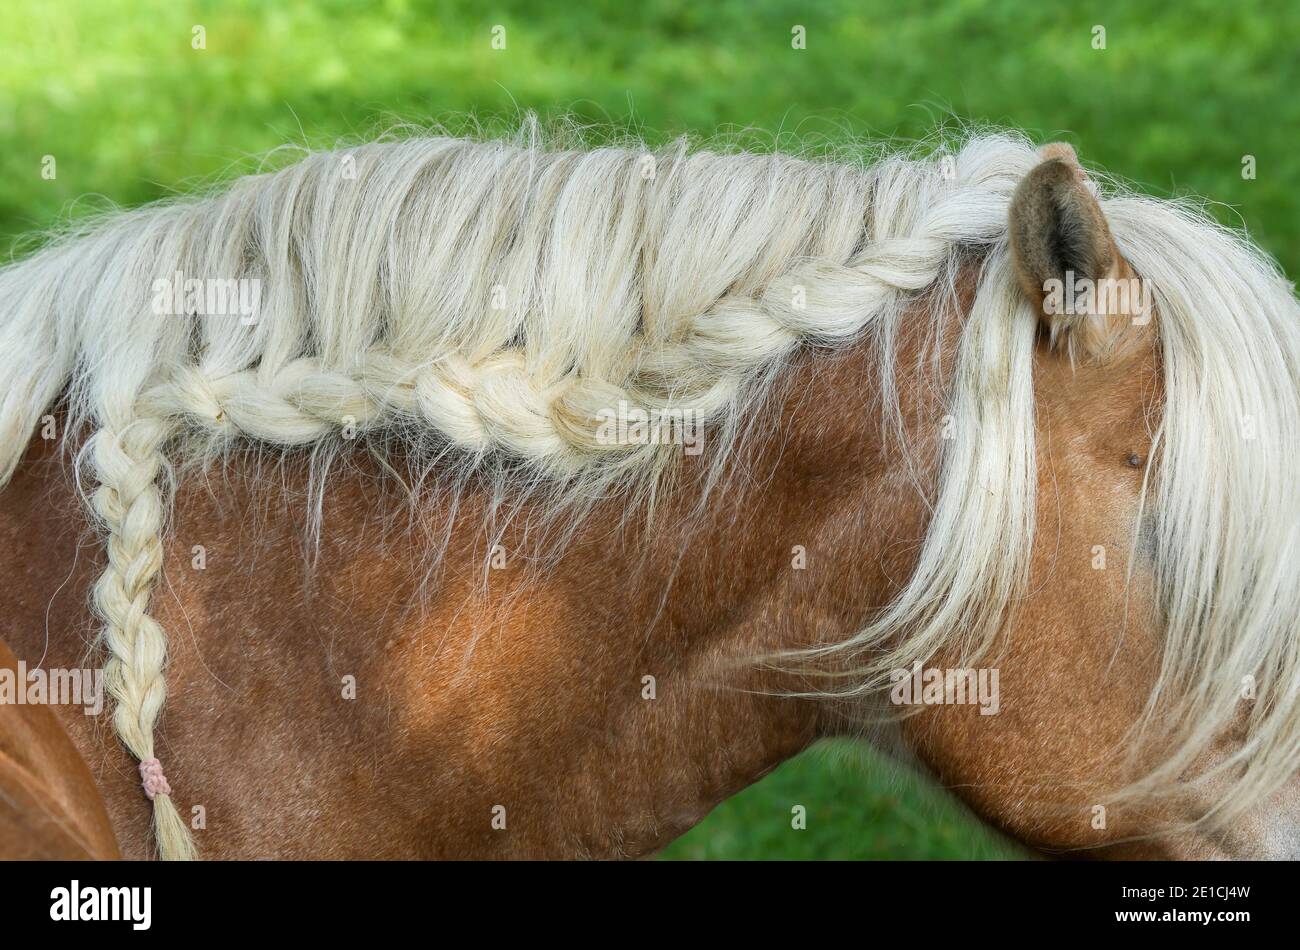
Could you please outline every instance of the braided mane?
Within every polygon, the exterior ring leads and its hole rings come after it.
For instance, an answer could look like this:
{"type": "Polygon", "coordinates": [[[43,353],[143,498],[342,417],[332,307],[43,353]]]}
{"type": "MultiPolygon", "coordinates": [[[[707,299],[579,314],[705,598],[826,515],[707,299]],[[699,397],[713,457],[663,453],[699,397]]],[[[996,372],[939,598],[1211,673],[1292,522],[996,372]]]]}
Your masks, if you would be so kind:
{"type": "MultiPolygon", "coordinates": [[[[877,350],[888,412],[895,331],[912,294],[954,282],[962,262],[981,262],[980,287],[965,326],[949,404],[959,438],[946,447],[939,494],[915,575],[886,614],[843,645],[883,657],[863,671],[864,690],[960,633],[973,652],[986,645],[1027,576],[1035,487],[1032,362],[1035,321],[1014,288],[1005,243],[1011,193],[1038,159],[1025,139],[993,133],[923,158],[883,153],[872,163],[813,162],[785,156],[629,147],[555,151],[537,143],[420,137],[311,154],[283,170],[237,180],[226,192],[116,215],[70,234],[0,273],[0,486],[12,475],[42,414],[64,397],[74,426],[92,433],[83,453],[97,483],[89,500],[107,539],[108,565],[95,587],[116,731],[132,754],[154,769],[154,729],[165,699],[166,636],[147,608],[160,571],[171,467],[188,456],[218,456],[240,442],[308,447],[369,432],[412,444],[469,469],[552,485],[558,499],[595,496],[614,483],[651,482],[680,456],[677,427],[689,416],[709,427],[708,465],[720,468],[751,407],[798,347],[869,339],[877,350]],[[173,283],[227,286],[251,308],[209,308],[173,283]],[[654,438],[608,438],[611,413],[650,418],[654,438]]],[[[1295,411],[1274,412],[1300,361],[1293,300],[1277,297],[1276,275],[1256,251],[1197,216],[1122,194],[1103,202],[1122,250],[1156,286],[1158,305],[1174,322],[1163,342],[1171,371],[1168,452],[1185,462],[1240,412],[1254,412],[1266,451],[1249,472],[1282,484],[1300,444],[1295,411]],[[1216,316],[1252,346],[1204,346],[1209,331],[1193,299],[1220,260],[1232,262],[1246,291],[1214,299],[1216,316]],[[1242,388],[1266,338],[1277,351],[1271,387],[1242,388]],[[1214,391],[1202,392],[1188,360],[1212,366],[1214,391]],[[1251,289],[1273,301],[1261,317],[1241,308],[1251,289]]],[[[1252,590],[1281,591],[1294,530],[1274,550],[1251,538],[1249,524],[1295,525],[1297,499],[1275,493],[1248,519],[1217,526],[1211,516],[1255,506],[1248,480],[1221,475],[1218,507],[1204,504],[1195,471],[1162,469],[1159,557],[1171,617],[1170,662],[1156,691],[1177,689],[1209,716],[1184,726],[1166,781],[1234,711],[1233,684],[1216,686],[1202,661],[1207,638],[1222,646],[1216,677],[1258,673],[1263,686],[1296,681],[1300,660],[1288,647],[1298,594],[1250,612],[1252,590]],[[1253,569],[1215,573],[1204,565],[1229,553],[1253,569]],[[1237,614],[1197,608],[1211,591],[1237,614]]],[[[1297,764],[1300,717],[1294,693],[1258,713],[1267,770],[1248,784],[1253,796],[1297,764]]],[[[188,831],[163,780],[153,782],[156,836],[164,858],[193,855],[188,831]]]]}
{"type": "Polygon", "coordinates": [[[137,254],[137,300],[148,301],[160,274],[258,283],[257,314],[172,314],[149,335],[138,324],[155,316],[144,307],[113,349],[123,356],[141,354],[158,370],[141,381],[139,413],[173,420],[184,430],[218,441],[247,437],[279,445],[310,445],[346,427],[358,431],[411,425],[434,430],[460,450],[482,459],[499,452],[561,478],[646,467],[663,444],[608,441],[598,435],[600,413],[621,403],[660,418],[670,410],[712,420],[734,409],[753,380],[806,343],[834,344],[855,338],[889,313],[901,294],[931,286],[961,249],[991,244],[1002,234],[1004,201],[1033,152],[1012,139],[982,140],[945,164],[894,159],[867,168],[814,163],[779,155],[689,153],[679,144],[657,153],[611,148],[580,152],[454,139],[415,139],[315,154],[278,173],[239,180],[224,196],[131,214],[92,237],[106,263],[137,254]]]}

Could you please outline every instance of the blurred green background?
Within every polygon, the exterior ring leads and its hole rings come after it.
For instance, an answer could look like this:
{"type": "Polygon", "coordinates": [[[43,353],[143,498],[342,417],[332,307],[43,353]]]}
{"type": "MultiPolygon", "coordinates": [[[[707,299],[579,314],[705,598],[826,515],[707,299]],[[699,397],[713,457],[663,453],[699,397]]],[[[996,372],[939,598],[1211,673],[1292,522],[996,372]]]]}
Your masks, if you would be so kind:
{"type": "MultiPolygon", "coordinates": [[[[1300,272],[1300,155],[1289,141],[1300,124],[1300,4],[1206,0],[1047,4],[1032,0],[926,2],[738,0],[604,0],[595,3],[480,0],[424,0],[202,3],[182,0],[0,0],[0,253],[9,254],[21,235],[112,202],[130,206],[250,169],[258,154],[288,142],[318,146],[384,129],[398,120],[463,122],[468,112],[490,127],[510,124],[523,109],[641,132],[652,142],[677,134],[745,131],[749,147],[831,148],[862,137],[921,138],[948,117],[1020,127],[1039,139],[1072,141],[1083,157],[1157,195],[1197,193],[1215,201],[1221,219],[1244,227],[1293,274],[1300,272]],[[44,156],[55,156],[57,177],[41,177],[44,156]],[[492,49],[492,29],[505,27],[505,50],[492,49]],[[806,49],[791,48],[796,25],[806,31],[806,49]],[[1243,178],[1243,156],[1254,156],[1256,178],[1243,178]],[[194,27],[202,26],[206,49],[193,49],[194,27]],[[1097,26],[1105,29],[1105,49],[1094,49],[1097,26]]],[[[943,792],[845,742],[813,749],[728,802],[666,852],[669,857],[938,858],[1015,856],[1018,852],[966,818],[943,792]],[[807,807],[807,830],[791,829],[791,807],[807,807]]]]}

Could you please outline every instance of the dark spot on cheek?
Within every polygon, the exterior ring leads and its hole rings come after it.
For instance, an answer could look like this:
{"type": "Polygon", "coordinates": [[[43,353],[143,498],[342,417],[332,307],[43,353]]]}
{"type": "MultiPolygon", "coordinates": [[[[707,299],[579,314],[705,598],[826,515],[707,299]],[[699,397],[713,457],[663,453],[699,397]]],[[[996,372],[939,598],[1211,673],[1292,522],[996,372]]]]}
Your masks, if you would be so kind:
{"type": "Polygon", "coordinates": [[[1142,457],[1135,453],[1130,453],[1127,457],[1126,461],[1129,466],[1136,468],[1142,466],[1143,461],[1142,457]]]}

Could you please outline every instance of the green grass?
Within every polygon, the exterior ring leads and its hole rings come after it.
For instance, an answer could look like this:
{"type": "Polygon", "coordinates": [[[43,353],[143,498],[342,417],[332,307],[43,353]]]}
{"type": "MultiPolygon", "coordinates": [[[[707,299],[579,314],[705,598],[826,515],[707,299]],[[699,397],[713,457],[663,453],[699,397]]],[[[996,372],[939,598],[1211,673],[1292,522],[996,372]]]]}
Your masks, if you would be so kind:
{"type": "MultiPolygon", "coordinates": [[[[644,132],[652,142],[674,134],[745,130],[752,147],[836,148],[863,136],[916,138],[947,119],[1017,126],[1040,138],[1069,139],[1085,158],[1160,195],[1196,192],[1216,201],[1222,219],[1242,224],[1294,274],[1300,270],[1300,153],[1290,141],[1300,121],[1299,5],[1203,0],[1052,4],[1023,0],[887,3],[880,0],[633,0],[544,4],[527,0],[389,0],[371,6],[331,0],[292,3],[161,0],[0,0],[0,254],[13,249],[19,236],[105,204],[134,205],[249,169],[252,157],[290,141],[318,145],[387,127],[397,118],[421,121],[472,116],[509,123],[524,109],[644,132]],[[793,26],[806,27],[807,49],[791,49],[793,26]],[[506,49],[491,49],[491,30],[505,26],[506,49]],[[1258,162],[1254,181],[1241,177],[1245,154],[1258,162]],[[195,24],[206,30],[206,50],[190,46],[195,24]],[[1106,27],[1106,50],[1092,49],[1095,25],[1106,27]],[[40,175],[46,155],[57,162],[53,180],[40,175]]],[[[668,851],[670,857],[988,857],[1012,854],[927,786],[875,760],[846,755],[840,745],[804,755],[726,804],[668,851]],[[794,803],[808,808],[807,830],[789,828],[794,803]]]]}
{"type": "Polygon", "coordinates": [[[394,0],[365,6],[339,0],[287,3],[162,0],[2,0],[0,42],[0,244],[51,222],[88,192],[133,205],[248,166],[242,160],[289,141],[327,142],[382,127],[394,117],[424,120],[468,113],[509,119],[525,108],[664,135],[752,127],[754,145],[801,141],[834,145],[854,136],[919,137],[945,117],[1015,125],[1038,136],[1071,139],[1083,156],[1160,194],[1196,192],[1226,204],[1224,219],[1241,220],[1294,273],[1300,266],[1300,156],[1287,133],[1300,125],[1300,59],[1294,52],[1300,5],[1206,1],[1054,4],[968,0],[900,5],[873,0],[719,0],[602,0],[584,5],[495,0],[394,0]],[[39,175],[43,156],[54,155],[59,177],[49,182],[39,175]],[[1257,158],[1257,179],[1242,180],[1241,161],[1247,153],[1257,158]],[[791,49],[792,26],[807,29],[807,49],[791,49]],[[490,48],[493,26],[505,26],[506,49],[490,48]],[[1106,50],[1092,49],[1093,26],[1106,27],[1106,50]],[[193,26],[206,29],[206,50],[191,49],[193,26]]]}
{"type": "Polygon", "coordinates": [[[842,740],[822,743],[777,769],[764,780],[723,803],[706,820],[664,850],[662,858],[682,860],[750,858],[863,860],[894,859],[1013,859],[1026,853],[1003,837],[976,824],[957,800],[907,769],[869,751],[865,745],[842,740]],[[795,829],[795,806],[803,807],[804,828],[795,829]]]}

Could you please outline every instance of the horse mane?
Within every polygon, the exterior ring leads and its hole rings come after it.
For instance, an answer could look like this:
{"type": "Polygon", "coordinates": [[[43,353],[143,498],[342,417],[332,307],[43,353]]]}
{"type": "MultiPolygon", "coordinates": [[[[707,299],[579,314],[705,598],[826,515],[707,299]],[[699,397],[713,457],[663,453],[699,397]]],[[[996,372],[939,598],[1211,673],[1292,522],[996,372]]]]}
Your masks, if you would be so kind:
{"type": "MultiPolygon", "coordinates": [[[[915,572],[897,599],[862,630],[829,649],[853,655],[859,692],[881,688],[889,672],[956,643],[971,658],[989,649],[1027,579],[1036,479],[1032,366],[1036,319],[1017,291],[1006,242],[1012,191],[1039,158],[1022,136],[983,132],[929,154],[883,150],[858,163],[691,149],[688,145],[553,148],[528,126],[511,141],[419,136],[312,153],[287,168],[238,180],[222,192],[113,215],[71,232],[0,272],[0,486],[12,475],[41,416],[62,398],[73,428],[91,433],[80,454],[95,488],[86,494],[107,540],[108,565],[95,587],[117,734],[140,761],[153,759],[153,732],[165,698],[166,634],[148,614],[177,465],[221,457],[250,442],[276,449],[342,447],[356,435],[377,435],[447,466],[544,493],[555,510],[625,485],[649,495],[682,450],[674,443],[685,418],[708,425],[710,471],[720,473],[752,410],[798,348],[870,340],[878,355],[886,412],[898,413],[891,378],[899,318],[916,293],[954,285],[961,266],[979,262],[979,287],[962,333],[948,399],[955,437],[945,442],[934,512],[915,572]],[[256,316],[166,311],[168,281],[256,281],[256,316]],[[622,410],[643,414],[659,438],[611,441],[600,427],[622,410]]],[[[1295,583],[1300,497],[1287,478],[1300,468],[1300,328],[1292,295],[1269,258],[1192,207],[1140,197],[1104,180],[1103,206],[1120,249],[1154,289],[1165,368],[1166,404],[1152,464],[1158,593],[1168,621],[1164,662],[1147,717],[1168,753],[1140,786],[1145,794],[1168,789],[1235,717],[1243,677],[1258,683],[1246,746],[1214,772],[1233,775],[1215,810],[1232,817],[1280,785],[1300,765],[1300,584],[1295,583]]],[[[191,856],[189,833],[166,793],[154,797],[156,834],[163,857],[191,856]]]]}

